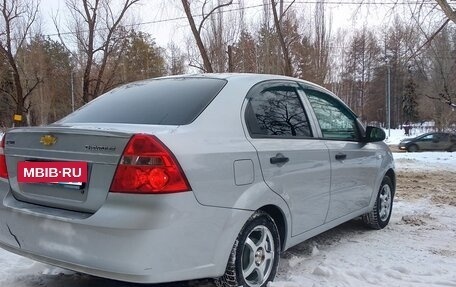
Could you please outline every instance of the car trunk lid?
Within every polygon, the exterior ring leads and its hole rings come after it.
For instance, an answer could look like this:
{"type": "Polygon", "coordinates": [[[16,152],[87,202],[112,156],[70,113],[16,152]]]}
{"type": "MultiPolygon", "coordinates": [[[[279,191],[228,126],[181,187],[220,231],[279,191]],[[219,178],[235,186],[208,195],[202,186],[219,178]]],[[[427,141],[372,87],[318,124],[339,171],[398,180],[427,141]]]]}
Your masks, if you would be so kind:
{"type": "MultiPolygon", "coordinates": [[[[11,191],[18,200],[46,206],[83,212],[92,213],[99,209],[106,199],[115,172],[123,151],[135,130],[130,128],[118,129],[96,127],[85,125],[79,126],[54,126],[13,129],[6,134],[5,141],[5,154],[11,191]],[[42,162],[63,161],[87,162],[88,178],[87,183],[81,184],[55,183],[30,183],[18,182],[18,172],[17,167],[18,163],[27,161],[42,162]],[[50,138],[56,138],[55,142],[49,142],[50,138]]],[[[171,128],[157,126],[156,131],[162,132],[171,128]]],[[[149,128],[150,134],[154,131],[149,128]]]]}

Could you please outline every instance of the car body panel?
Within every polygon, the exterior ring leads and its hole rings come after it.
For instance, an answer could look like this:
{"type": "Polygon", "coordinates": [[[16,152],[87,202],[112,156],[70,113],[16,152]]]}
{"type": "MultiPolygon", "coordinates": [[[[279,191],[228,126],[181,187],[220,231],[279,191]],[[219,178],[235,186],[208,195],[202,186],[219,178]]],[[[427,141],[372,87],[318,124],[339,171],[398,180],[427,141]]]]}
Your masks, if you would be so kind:
{"type": "Polygon", "coordinates": [[[187,192],[169,195],[137,195],[109,194],[104,205],[94,214],[86,218],[75,217],[66,212],[54,214],[45,211],[50,208],[35,209],[35,205],[16,200],[10,192],[0,191],[1,204],[0,209],[0,241],[8,250],[49,263],[98,276],[133,282],[145,283],[164,282],[214,276],[223,274],[227,257],[239,230],[252,213],[251,211],[200,206],[191,192],[187,192]],[[205,232],[195,232],[195,230],[205,230],[205,232]]]}
{"type": "Polygon", "coordinates": [[[330,152],[331,166],[331,206],[327,218],[327,222],[364,208],[368,206],[375,187],[374,182],[378,173],[385,153],[374,144],[343,141],[325,141],[330,152]],[[346,155],[346,159],[340,160],[336,159],[337,154],[342,154],[346,155]]]}
{"type": "MultiPolygon", "coordinates": [[[[21,161],[80,161],[88,163],[88,183],[78,188],[54,184],[18,183],[17,178],[17,168],[9,168],[9,182],[14,196],[23,201],[60,208],[92,213],[102,206],[107,195],[118,163],[125,147],[134,132],[130,128],[130,126],[112,125],[108,128],[102,125],[94,126],[77,124],[77,125],[20,128],[14,129],[7,133],[5,147],[7,166],[14,167],[21,161]],[[52,135],[56,140],[55,144],[45,145],[40,142],[41,136],[52,135]]],[[[149,125],[140,131],[158,135],[175,132],[176,126],[155,126],[149,125]]]]}
{"type": "Polygon", "coordinates": [[[47,263],[98,276],[140,283],[154,283],[222,276],[233,246],[240,231],[249,218],[259,209],[277,210],[276,224],[283,220],[281,239],[283,250],[372,209],[380,183],[386,173],[394,170],[392,155],[384,143],[369,143],[330,141],[323,139],[314,114],[302,90],[299,95],[310,120],[313,136],[305,139],[262,139],[249,137],[244,118],[246,97],[251,88],[260,83],[271,81],[282,81],[321,90],[333,96],[330,92],[311,83],[283,76],[244,74],[209,74],[205,75],[185,75],[184,77],[213,77],[226,80],[226,85],[202,112],[191,123],[171,126],[112,123],[66,123],[33,129],[25,128],[8,131],[5,151],[10,175],[10,182],[0,179],[0,246],[13,252],[47,263]],[[137,133],[154,135],[171,151],[182,169],[192,190],[179,193],[154,195],[110,193],[109,186],[122,151],[131,136],[137,133]],[[62,197],[58,190],[45,196],[39,194],[49,192],[42,187],[34,188],[21,186],[17,182],[14,169],[17,161],[28,159],[57,160],[83,160],[92,164],[89,184],[96,187],[78,200],[62,197]],[[61,153],[55,148],[39,145],[39,137],[51,133],[63,140],[68,135],[68,140],[61,153]],[[271,165],[270,158],[280,152],[289,156],[290,161],[283,166],[271,165]],[[85,145],[116,146],[115,151],[85,151],[85,145]],[[348,153],[347,159],[343,163],[332,159],[340,151],[348,153]],[[26,139],[34,143],[27,148],[26,139]]]}

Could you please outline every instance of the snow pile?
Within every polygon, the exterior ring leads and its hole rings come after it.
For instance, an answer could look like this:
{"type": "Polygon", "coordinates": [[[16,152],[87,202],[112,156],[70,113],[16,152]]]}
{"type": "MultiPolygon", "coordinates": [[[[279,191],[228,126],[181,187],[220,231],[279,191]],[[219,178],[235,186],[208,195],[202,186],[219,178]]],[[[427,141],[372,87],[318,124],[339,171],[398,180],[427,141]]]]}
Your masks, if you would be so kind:
{"type": "Polygon", "coordinates": [[[396,168],[401,171],[420,170],[420,171],[427,170],[433,170],[433,171],[441,169],[444,170],[451,170],[456,171],[456,153],[444,152],[430,152],[408,153],[393,153],[395,161],[396,168]]]}
{"type": "Polygon", "coordinates": [[[415,135],[406,136],[404,130],[398,129],[392,129],[390,130],[390,134],[388,137],[388,130],[384,129],[387,138],[386,138],[384,142],[389,145],[398,145],[401,140],[407,138],[414,137],[415,135]]]}

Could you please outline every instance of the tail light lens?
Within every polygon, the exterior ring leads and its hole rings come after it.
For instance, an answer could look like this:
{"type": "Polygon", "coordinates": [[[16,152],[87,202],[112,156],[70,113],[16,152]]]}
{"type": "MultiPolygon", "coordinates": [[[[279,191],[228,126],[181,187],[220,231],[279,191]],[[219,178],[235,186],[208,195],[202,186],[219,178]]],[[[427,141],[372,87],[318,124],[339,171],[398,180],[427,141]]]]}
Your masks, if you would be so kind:
{"type": "Polygon", "coordinates": [[[116,170],[110,190],[111,192],[132,193],[142,193],[146,194],[153,193],[171,193],[187,191],[191,190],[187,180],[182,170],[172,152],[160,141],[154,136],[142,134],[136,134],[131,138],[124,151],[118,166],[116,170]]]}
{"type": "Polygon", "coordinates": [[[5,141],[5,136],[4,134],[0,141],[0,177],[3,178],[7,179],[8,178],[8,174],[7,170],[5,154],[4,155],[5,141]]]}

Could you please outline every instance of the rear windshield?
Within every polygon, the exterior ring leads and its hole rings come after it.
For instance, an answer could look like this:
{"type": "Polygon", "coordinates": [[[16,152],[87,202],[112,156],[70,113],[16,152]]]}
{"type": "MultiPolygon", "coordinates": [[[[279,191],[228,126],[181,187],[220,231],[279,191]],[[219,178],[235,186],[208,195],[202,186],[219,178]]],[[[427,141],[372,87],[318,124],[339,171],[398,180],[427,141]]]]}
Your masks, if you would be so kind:
{"type": "Polygon", "coordinates": [[[177,78],[150,80],[128,84],[115,89],[101,96],[87,104],[78,110],[59,121],[58,123],[117,123],[140,124],[169,125],[183,125],[188,124],[195,120],[226,84],[226,80],[211,78],[202,78],[191,77],[187,78],[177,78]]]}

